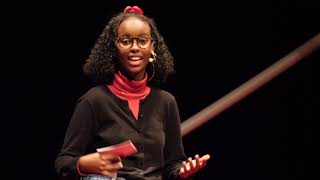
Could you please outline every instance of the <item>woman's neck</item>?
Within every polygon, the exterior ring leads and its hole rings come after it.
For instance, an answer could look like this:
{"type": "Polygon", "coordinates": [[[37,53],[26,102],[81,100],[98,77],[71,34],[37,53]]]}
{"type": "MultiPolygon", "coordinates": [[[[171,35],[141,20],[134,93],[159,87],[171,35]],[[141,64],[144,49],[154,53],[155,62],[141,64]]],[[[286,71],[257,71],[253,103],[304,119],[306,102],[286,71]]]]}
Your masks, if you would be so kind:
{"type": "Polygon", "coordinates": [[[143,72],[135,74],[131,74],[124,70],[120,70],[120,73],[128,79],[128,80],[139,81],[143,80],[145,77],[146,73],[143,72]]]}

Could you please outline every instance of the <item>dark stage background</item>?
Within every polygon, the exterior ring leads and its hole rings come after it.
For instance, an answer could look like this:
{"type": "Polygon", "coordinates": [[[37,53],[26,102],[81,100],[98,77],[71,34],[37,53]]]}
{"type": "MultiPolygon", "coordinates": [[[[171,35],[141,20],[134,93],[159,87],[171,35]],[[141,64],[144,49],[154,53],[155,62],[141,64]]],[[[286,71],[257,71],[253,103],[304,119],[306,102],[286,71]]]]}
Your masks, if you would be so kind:
{"type": "MultiPolygon", "coordinates": [[[[171,92],[176,97],[180,110],[182,122],[187,119],[264,69],[309,39],[320,31],[319,18],[319,6],[310,1],[213,1],[134,1],[114,0],[96,2],[90,1],[71,4],[62,4],[49,2],[21,4],[14,4],[3,6],[1,28],[1,42],[4,46],[1,61],[2,86],[1,101],[4,111],[1,125],[2,152],[1,161],[1,178],[9,175],[13,179],[37,179],[56,180],[57,176],[53,167],[55,158],[63,142],[63,137],[77,99],[93,85],[82,75],[81,67],[88,55],[96,39],[111,16],[120,11],[127,5],[137,4],[142,7],[147,15],[154,18],[172,53],[176,59],[176,73],[163,88],[171,92]]],[[[194,179],[234,180],[239,179],[253,180],[268,179],[314,179],[316,172],[314,156],[316,109],[317,96],[315,88],[319,83],[319,67],[316,63],[320,58],[319,51],[302,61],[257,91],[200,128],[183,138],[186,154],[191,157],[197,153],[215,155],[204,169],[194,179]]]]}

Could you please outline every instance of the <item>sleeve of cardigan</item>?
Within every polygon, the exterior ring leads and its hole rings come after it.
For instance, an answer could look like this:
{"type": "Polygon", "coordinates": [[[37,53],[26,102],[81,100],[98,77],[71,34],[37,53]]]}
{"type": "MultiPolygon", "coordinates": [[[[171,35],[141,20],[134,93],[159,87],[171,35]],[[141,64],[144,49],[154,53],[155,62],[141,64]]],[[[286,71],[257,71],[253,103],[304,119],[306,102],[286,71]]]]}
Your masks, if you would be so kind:
{"type": "Polygon", "coordinates": [[[94,119],[93,110],[88,101],[80,98],[78,102],[74,111],[71,119],[66,133],[63,145],[55,161],[55,167],[57,172],[62,179],[72,177],[78,177],[77,168],[77,162],[80,157],[85,154],[88,148],[88,145],[92,136],[93,131],[94,127],[94,119]]]}
{"type": "Polygon", "coordinates": [[[164,173],[163,175],[164,179],[173,180],[180,179],[179,171],[182,166],[182,162],[186,159],[186,155],[185,155],[182,141],[181,132],[181,125],[179,113],[177,104],[175,98],[172,96],[171,100],[169,101],[168,108],[168,117],[166,120],[166,127],[164,155],[165,161],[165,166],[164,173]]]}

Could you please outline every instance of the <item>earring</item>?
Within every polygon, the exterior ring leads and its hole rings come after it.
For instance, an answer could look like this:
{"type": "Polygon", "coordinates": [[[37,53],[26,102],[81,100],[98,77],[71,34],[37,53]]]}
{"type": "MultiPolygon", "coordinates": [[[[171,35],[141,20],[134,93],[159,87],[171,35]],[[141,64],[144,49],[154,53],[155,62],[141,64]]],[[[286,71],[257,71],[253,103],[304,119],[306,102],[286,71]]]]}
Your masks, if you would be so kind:
{"type": "Polygon", "coordinates": [[[156,61],[156,55],[157,57],[156,52],[155,54],[152,50],[151,55],[153,56],[149,58],[149,62],[151,63],[155,63],[156,61]]]}

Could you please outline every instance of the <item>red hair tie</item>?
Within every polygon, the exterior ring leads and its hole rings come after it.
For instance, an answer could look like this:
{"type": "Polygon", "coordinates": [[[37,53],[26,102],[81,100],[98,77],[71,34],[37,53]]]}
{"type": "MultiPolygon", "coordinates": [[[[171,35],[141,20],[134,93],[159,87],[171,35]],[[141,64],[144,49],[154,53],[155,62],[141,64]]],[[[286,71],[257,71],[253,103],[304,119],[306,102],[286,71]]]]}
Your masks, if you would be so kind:
{"type": "Polygon", "coordinates": [[[132,6],[127,6],[124,10],[123,12],[126,13],[135,13],[143,15],[143,13],[144,13],[142,9],[137,6],[130,7],[132,6]]]}

